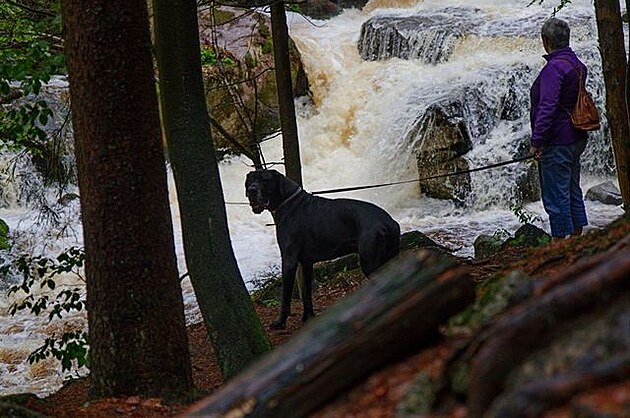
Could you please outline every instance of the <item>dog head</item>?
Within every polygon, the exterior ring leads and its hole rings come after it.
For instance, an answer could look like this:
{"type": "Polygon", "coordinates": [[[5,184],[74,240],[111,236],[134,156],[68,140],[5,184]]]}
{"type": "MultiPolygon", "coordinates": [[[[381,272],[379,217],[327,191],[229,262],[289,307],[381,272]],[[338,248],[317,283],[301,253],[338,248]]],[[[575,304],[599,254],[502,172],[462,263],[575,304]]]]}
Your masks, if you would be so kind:
{"type": "Polygon", "coordinates": [[[282,202],[296,190],[299,186],[277,171],[265,169],[253,171],[247,174],[245,185],[246,196],[248,199],[253,212],[257,214],[261,213],[266,209],[272,211],[279,207],[282,202]]]}

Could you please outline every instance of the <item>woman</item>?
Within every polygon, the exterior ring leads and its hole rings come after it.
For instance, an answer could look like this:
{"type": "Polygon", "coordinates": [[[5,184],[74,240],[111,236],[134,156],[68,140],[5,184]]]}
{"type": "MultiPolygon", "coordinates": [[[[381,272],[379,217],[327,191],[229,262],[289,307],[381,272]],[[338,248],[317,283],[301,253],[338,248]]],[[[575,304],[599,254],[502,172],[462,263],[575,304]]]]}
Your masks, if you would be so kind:
{"type": "Polygon", "coordinates": [[[577,57],[569,46],[570,30],[567,23],[557,18],[550,18],[542,25],[541,33],[544,48],[548,55],[543,55],[547,62],[530,89],[531,104],[530,117],[532,133],[530,151],[539,161],[540,176],[543,205],[549,217],[552,238],[558,239],[581,234],[584,226],[588,224],[580,182],[580,158],[586,146],[587,132],[575,129],[572,124],[570,113],[577,100],[580,78],[584,83],[588,72],[586,67],[577,57]]]}

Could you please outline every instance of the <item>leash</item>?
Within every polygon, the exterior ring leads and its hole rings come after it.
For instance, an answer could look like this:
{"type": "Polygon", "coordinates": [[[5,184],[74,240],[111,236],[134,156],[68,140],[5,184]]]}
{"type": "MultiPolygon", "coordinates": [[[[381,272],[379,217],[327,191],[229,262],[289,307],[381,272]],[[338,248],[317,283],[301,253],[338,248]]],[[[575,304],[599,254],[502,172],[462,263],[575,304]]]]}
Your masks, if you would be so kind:
{"type": "Polygon", "coordinates": [[[373,185],[358,186],[325,190],[312,192],[311,194],[316,195],[336,193],[361,190],[373,188],[377,188],[394,185],[405,184],[415,182],[420,182],[428,180],[465,174],[503,166],[527,160],[534,158],[533,154],[528,156],[516,158],[512,160],[497,163],[486,166],[465,170],[458,171],[416,179],[373,185]]]}
{"type": "MultiPolygon", "coordinates": [[[[449,173],[442,174],[416,179],[401,181],[371,185],[367,185],[341,188],[331,189],[319,191],[311,192],[312,195],[319,195],[337,193],[352,191],[384,187],[388,186],[412,183],[425,181],[440,178],[466,174],[481,171],[488,169],[495,168],[515,163],[529,160],[534,158],[533,154],[527,156],[521,157],[506,161],[496,163],[486,166],[465,170],[461,170],[449,173]]],[[[232,202],[226,202],[226,204],[239,205],[248,205],[248,203],[232,202]]]]}

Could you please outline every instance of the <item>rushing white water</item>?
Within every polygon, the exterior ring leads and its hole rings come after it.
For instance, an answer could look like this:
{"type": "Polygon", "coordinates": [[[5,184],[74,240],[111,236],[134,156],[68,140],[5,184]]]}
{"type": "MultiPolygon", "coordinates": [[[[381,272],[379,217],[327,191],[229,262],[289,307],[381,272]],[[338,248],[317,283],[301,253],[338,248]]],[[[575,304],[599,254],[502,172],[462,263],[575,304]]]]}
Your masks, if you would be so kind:
{"type": "MultiPolygon", "coordinates": [[[[554,1],[546,1],[549,5],[526,8],[527,0],[440,1],[374,0],[362,10],[349,10],[329,21],[310,21],[296,15],[289,16],[290,32],[301,53],[311,86],[313,103],[298,99],[298,123],[305,189],[310,191],[412,179],[418,176],[413,148],[415,139],[408,134],[424,110],[434,102],[459,94],[470,86],[476,86],[477,100],[469,105],[469,124],[475,147],[466,157],[473,167],[511,159],[515,148],[528,134],[526,114],[511,121],[501,120],[488,109],[496,109],[498,99],[509,87],[527,92],[527,84],[543,65],[543,50],[537,32],[541,22],[550,15],[554,1]],[[376,61],[362,61],[357,48],[362,23],[374,16],[405,16],[426,13],[439,24],[433,13],[448,6],[462,8],[461,15],[474,14],[479,24],[465,35],[455,39],[435,36],[435,46],[441,38],[449,42],[446,59],[433,64],[420,60],[391,59],[376,61]],[[509,79],[520,67],[519,82],[509,79]]],[[[335,195],[372,201],[388,210],[405,231],[417,229],[463,256],[472,255],[472,242],[481,233],[491,234],[499,228],[514,232],[521,224],[509,207],[513,203],[515,167],[507,167],[473,174],[471,196],[466,206],[456,206],[452,202],[422,197],[415,183],[335,195]]],[[[25,358],[46,336],[86,326],[85,312],[68,315],[63,323],[22,313],[10,318],[6,312],[12,301],[3,294],[0,298],[0,394],[30,392],[45,394],[57,389],[64,377],[53,360],[30,366],[25,358]]],[[[251,288],[257,277],[278,269],[280,258],[269,214],[254,215],[245,203],[243,183],[250,161],[234,157],[220,166],[233,245],[243,277],[251,288]]],[[[18,205],[20,186],[14,183],[0,192],[0,217],[9,223],[18,240],[16,245],[51,255],[70,245],[81,245],[78,201],[64,207],[60,224],[37,224],[37,216],[26,203],[18,205]]],[[[576,0],[558,15],[578,24],[573,27],[573,47],[588,64],[593,76],[590,83],[601,103],[603,93],[590,0],[576,0]]],[[[599,133],[593,139],[585,156],[584,190],[603,179],[612,179],[606,169],[605,140],[599,133]]],[[[591,224],[586,230],[604,226],[623,212],[618,207],[586,202],[591,224]]],[[[176,199],[171,176],[169,185],[179,267],[182,274],[186,271],[176,199]]],[[[201,320],[189,280],[184,280],[183,288],[188,323],[201,320]]],[[[262,143],[266,161],[281,161],[280,138],[262,143]]],[[[540,203],[531,203],[525,209],[540,217],[537,225],[549,229],[540,203]]],[[[82,283],[76,276],[68,275],[61,280],[70,286],[82,283]]],[[[20,181],[36,182],[26,170],[20,181]]]]}

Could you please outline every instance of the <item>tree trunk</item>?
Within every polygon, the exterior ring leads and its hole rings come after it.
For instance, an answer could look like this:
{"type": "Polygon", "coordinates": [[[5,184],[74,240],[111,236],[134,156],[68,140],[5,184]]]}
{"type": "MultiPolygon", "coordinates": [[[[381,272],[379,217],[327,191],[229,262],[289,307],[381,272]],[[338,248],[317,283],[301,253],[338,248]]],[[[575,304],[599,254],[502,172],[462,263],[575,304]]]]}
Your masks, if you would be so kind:
{"type": "Polygon", "coordinates": [[[624,39],[620,8],[618,0],[595,0],[595,8],[599,41],[606,92],[606,106],[619,184],[625,211],[630,210],[630,127],[628,121],[628,114],[626,108],[625,87],[626,65],[624,39]]]}
{"type": "Polygon", "coordinates": [[[97,397],[134,395],[155,396],[187,392],[193,387],[183,308],[183,303],[177,270],[154,78],[146,1],[62,0],[62,12],[65,29],[65,47],[68,65],[86,258],[87,294],[90,345],[91,395],[97,397]]]}
{"type": "MultiPolygon", "coordinates": [[[[630,128],[630,56],[626,66],[626,87],[625,91],[626,95],[626,115],[627,117],[626,122],[630,128]]],[[[626,18],[629,32],[630,30],[630,0],[625,0],[626,8],[626,18]]],[[[630,35],[628,38],[628,52],[630,52],[630,35]]],[[[626,204],[625,206],[627,209],[628,207],[626,204]]]]}
{"type": "Polygon", "coordinates": [[[282,132],[285,169],[286,176],[302,187],[302,178],[298,135],[293,95],[289,50],[289,38],[283,1],[273,1],[270,6],[271,10],[272,34],[279,107],[281,128],[282,132]]]}
{"type": "Polygon", "coordinates": [[[305,416],[326,401],[339,394],[358,379],[433,342],[438,332],[438,326],[474,301],[474,283],[462,269],[452,269],[454,263],[446,258],[433,256],[427,251],[406,254],[391,262],[362,287],[328,310],[285,344],[275,350],[209,398],[192,407],[185,415],[210,417],[214,416],[293,417],[305,416]]]}
{"type": "Polygon", "coordinates": [[[271,348],[241,276],[231,244],[223,194],[216,157],[212,143],[202,79],[196,2],[192,0],[154,0],[156,50],[159,72],[162,112],[170,159],[177,189],[186,261],[199,306],[224,378],[228,379],[242,370],[258,357],[271,348]]]}

